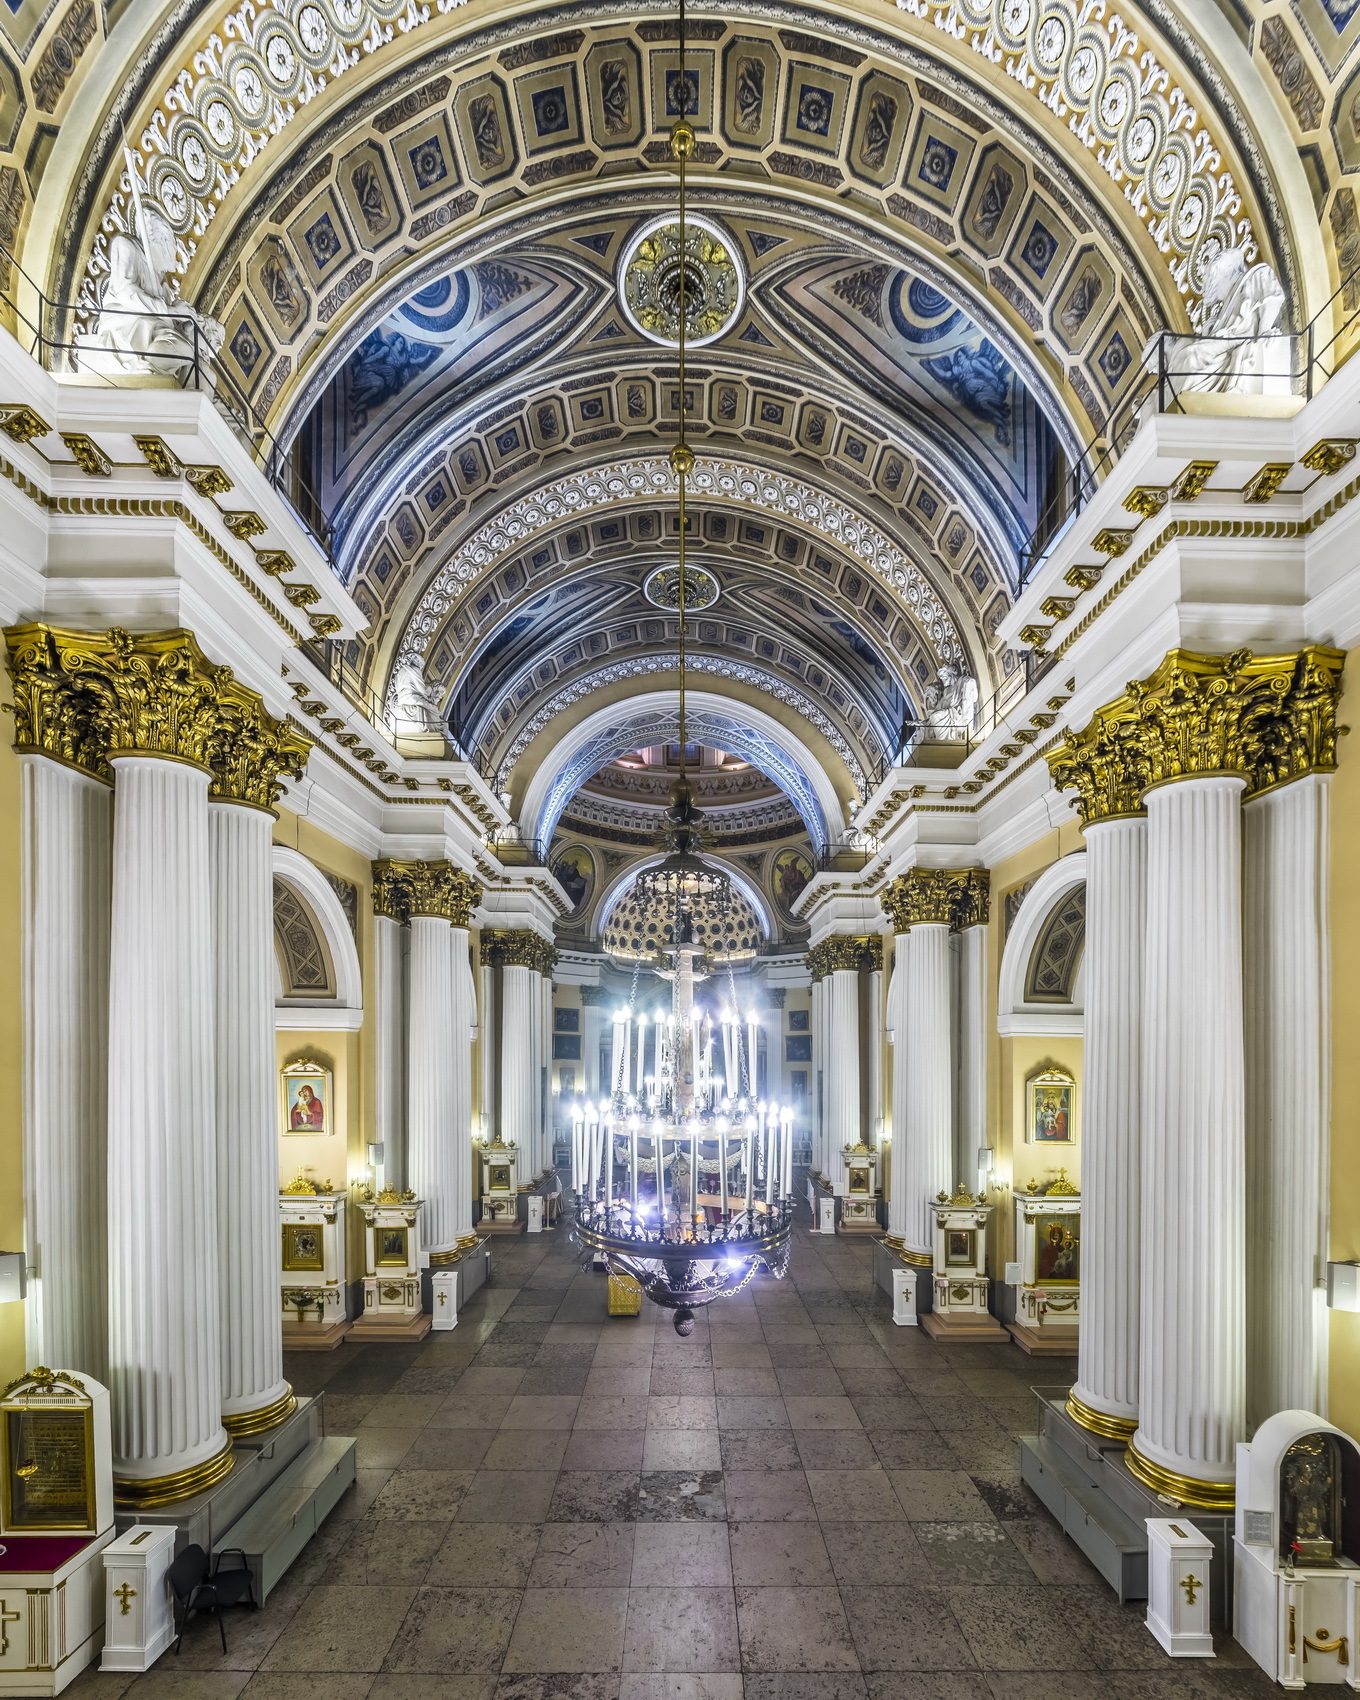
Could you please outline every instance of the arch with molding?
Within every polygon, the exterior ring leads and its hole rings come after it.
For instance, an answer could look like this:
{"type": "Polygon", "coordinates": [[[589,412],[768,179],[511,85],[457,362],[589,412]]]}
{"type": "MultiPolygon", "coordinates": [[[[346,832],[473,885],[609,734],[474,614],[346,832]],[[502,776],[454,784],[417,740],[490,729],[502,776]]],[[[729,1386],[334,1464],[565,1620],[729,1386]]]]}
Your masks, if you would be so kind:
{"type": "Polygon", "coordinates": [[[275,1024],[277,1029],[359,1031],[363,1017],[362,975],[356,943],[340,900],[319,868],[300,852],[283,846],[274,846],[270,857],[273,877],[299,898],[318,927],[333,970],[334,994],[324,998],[288,997],[276,951],[275,958],[275,1024]]]}
{"type": "Polygon", "coordinates": [[[1086,880],[1087,855],[1084,849],[1062,858],[1040,874],[1025,897],[1013,923],[1002,957],[998,985],[998,1031],[1001,1036],[1084,1036],[1084,941],[1081,959],[1074,974],[1070,1002],[1038,1001],[1027,995],[1031,963],[1054,911],[1086,880]]]}
{"type": "MultiPolygon", "coordinates": [[[[691,740],[733,750],[767,774],[791,798],[815,843],[826,843],[844,824],[844,807],[824,769],[804,744],[781,724],[752,706],[705,692],[687,692],[687,732],[691,740]]],[[[527,788],[520,814],[529,836],[548,842],[571,796],[593,773],[627,750],[646,744],[670,741],[678,736],[678,698],[675,692],[653,692],[598,711],[582,720],[555,749],[555,761],[541,763],[527,788]]]]}

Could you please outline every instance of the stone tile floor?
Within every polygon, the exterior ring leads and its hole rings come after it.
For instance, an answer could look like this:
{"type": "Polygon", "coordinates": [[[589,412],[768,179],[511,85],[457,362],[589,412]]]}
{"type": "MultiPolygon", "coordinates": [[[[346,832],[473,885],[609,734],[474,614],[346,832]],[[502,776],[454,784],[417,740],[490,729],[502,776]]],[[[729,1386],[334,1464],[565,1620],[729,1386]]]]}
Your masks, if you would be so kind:
{"type": "Polygon", "coordinates": [[[871,1278],[868,1242],[815,1236],[799,1228],[787,1280],[757,1280],[740,1297],[713,1305],[684,1341],[652,1306],[638,1320],[606,1317],[604,1275],[581,1273],[563,1230],[495,1243],[493,1281],[464,1308],[457,1330],[414,1346],[372,1346],[291,1358],[287,1370],[299,1392],[324,1391],[328,1432],[358,1436],[358,1481],[260,1613],[229,1612],[226,1657],[210,1620],[191,1627],[182,1650],[140,1677],[85,1674],[67,1691],[75,1700],[699,1700],[1182,1700],[1267,1693],[1273,1687],[1230,1639],[1215,1662],[1170,1660],[1142,1627],[1143,1606],[1122,1607],[1019,1479],[1015,1436],[1034,1430],[1033,1384],[1071,1380],[1070,1362],[1031,1360],[1011,1345],[939,1348],[919,1331],[895,1328],[871,1278]]]}

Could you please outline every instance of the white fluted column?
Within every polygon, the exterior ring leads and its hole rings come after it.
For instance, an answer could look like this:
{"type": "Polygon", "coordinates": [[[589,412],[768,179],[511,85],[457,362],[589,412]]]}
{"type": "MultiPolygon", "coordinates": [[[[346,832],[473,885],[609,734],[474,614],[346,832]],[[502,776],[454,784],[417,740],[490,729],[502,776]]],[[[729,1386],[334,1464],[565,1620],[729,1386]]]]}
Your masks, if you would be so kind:
{"type": "Polygon", "coordinates": [[[490,1140],[497,1126],[498,1106],[498,1090],[497,1035],[501,1014],[496,1002],[496,970],[482,958],[477,969],[479,992],[479,1123],[481,1139],[490,1140]]]}
{"type": "Polygon", "coordinates": [[[216,1206],[213,1023],[213,937],[206,772],[182,761],[139,755],[114,755],[115,784],[109,998],[108,1166],[109,1368],[115,1476],[126,1499],[173,1498],[207,1485],[231,1468],[231,1444],[221,1420],[221,1295],[216,1206]]]}
{"type": "Polygon", "coordinates": [[[423,1258],[439,1257],[457,1248],[455,1198],[457,1185],[454,1132],[457,1103],[454,1003],[455,990],[454,930],[444,915],[420,915],[413,912],[410,921],[407,1111],[408,1144],[407,1163],[409,1185],[423,1201],[422,1218],[423,1258]]]}
{"type": "Polygon", "coordinates": [[[539,1079],[534,1053],[533,1037],[539,996],[539,975],[529,966],[506,964],[501,970],[501,1028],[500,1136],[505,1143],[515,1143],[522,1155],[520,1174],[522,1182],[532,1178],[531,1166],[536,1158],[535,1126],[539,1097],[539,1079]]]}
{"type": "Polygon", "coordinates": [[[1198,1504],[1232,1502],[1236,1443],[1245,1436],[1244,1199],[1244,1087],[1242,958],[1241,777],[1206,775],[1164,784],[1147,793],[1147,947],[1144,991],[1142,1305],[1139,1378],[1139,1425],[1127,1455],[1131,1468],[1153,1487],[1198,1504]]]}
{"type": "Polygon", "coordinates": [[[406,1073],[407,1067],[405,941],[401,924],[389,914],[375,914],[373,998],[375,1027],[375,1137],[383,1148],[383,1161],[378,1180],[379,1187],[395,1185],[403,1189],[407,1183],[406,1131],[406,1073]]]}
{"type": "Polygon", "coordinates": [[[1253,1427],[1281,1409],[1323,1410],[1327,1311],[1319,1282],[1326,1245],[1326,1133],[1329,1121],[1327,903],[1328,778],[1314,774],[1252,800],[1244,808],[1244,959],[1246,1042],[1247,1240],[1247,1416],[1253,1427]]]}
{"type": "Polygon", "coordinates": [[[979,1189],[986,1183],[978,1168],[978,1150],[991,1142],[987,1139],[987,1019],[988,1013],[987,950],[988,930],[984,924],[964,928],[955,938],[956,959],[957,1019],[956,1177],[966,1182],[973,1176],[979,1189]]]}
{"type": "Polygon", "coordinates": [[[947,923],[915,922],[906,935],[905,1044],[897,1059],[905,1071],[904,1126],[894,1141],[894,1168],[901,1178],[904,1210],[902,1236],[909,1260],[922,1264],[933,1257],[933,1221],[929,1206],[939,1193],[953,1190],[953,1067],[950,929],[947,923]]]}
{"type": "Polygon", "coordinates": [[[451,928],[453,981],[451,1050],[453,1067],[452,1159],[454,1184],[452,1234],[459,1245],[468,1246],[476,1243],[472,1220],[474,1184],[472,1148],[472,1042],[476,1024],[475,984],[470,960],[468,928],[455,926],[451,928]]]}
{"type": "Polygon", "coordinates": [[[281,1272],[278,1221],[278,1181],[271,846],[272,812],[238,802],[212,801],[209,806],[215,988],[214,1045],[216,1068],[216,1183],[222,1362],[222,1417],[232,1435],[256,1433],[285,1417],[296,1404],[283,1373],[279,1294],[281,1272]]]}
{"type": "Polygon", "coordinates": [[[889,980],[887,1023],[892,1045],[891,1081],[891,1167],[888,1179],[888,1209],[889,1239],[904,1244],[907,1228],[907,1197],[905,1185],[905,1131],[907,1123],[907,1000],[909,933],[901,932],[894,935],[892,972],[889,980]]]}
{"type": "Polygon", "coordinates": [[[877,1145],[884,1115],[883,1084],[884,1004],[884,975],[881,967],[871,969],[867,977],[868,1040],[867,1053],[867,1143],[877,1145]]]}
{"type": "Polygon", "coordinates": [[[600,1054],[605,1012],[597,1002],[585,1002],[582,1009],[582,1082],[586,1098],[593,1103],[601,1094],[600,1054]]]}
{"type": "Polygon", "coordinates": [[[844,1147],[859,1144],[862,1134],[861,1034],[860,1029],[860,976],[857,968],[832,970],[822,983],[827,1037],[825,1072],[826,1113],[825,1120],[825,1160],[822,1172],[835,1193],[843,1196],[848,1182],[844,1147]]]}
{"type": "Polygon", "coordinates": [[[1082,1321],[1078,1351],[1078,1378],[1067,1403],[1070,1413],[1096,1434],[1125,1441],[1136,1429],[1139,1409],[1139,1322],[1141,1294],[1143,1006],[1144,956],[1147,933],[1147,819],[1129,816],[1090,821],[1084,830],[1087,856],[1084,1054],[1084,1121],[1082,1137],[1082,1321]]]}
{"type": "Polygon", "coordinates": [[[538,1023],[541,1145],[539,1168],[545,1172],[553,1168],[554,1124],[554,1096],[552,1089],[553,982],[550,973],[540,973],[540,1014],[538,1023]]]}
{"type": "Polygon", "coordinates": [[[812,1169],[825,1176],[828,1164],[826,1130],[827,1098],[827,1047],[826,1016],[828,1004],[828,986],[825,978],[814,978],[810,997],[812,1002],[811,1025],[813,1037],[810,1088],[812,1101],[810,1105],[812,1134],[812,1169]]]}
{"type": "Polygon", "coordinates": [[[24,1054],[23,1104],[27,1259],[32,1270],[26,1303],[27,1363],[86,1372],[101,1382],[107,1378],[106,1108],[108,1079],[107,1014],[109,960],[112,794],[108,785],[42,755],[21,756],[23,1018],[24,1054]]]}

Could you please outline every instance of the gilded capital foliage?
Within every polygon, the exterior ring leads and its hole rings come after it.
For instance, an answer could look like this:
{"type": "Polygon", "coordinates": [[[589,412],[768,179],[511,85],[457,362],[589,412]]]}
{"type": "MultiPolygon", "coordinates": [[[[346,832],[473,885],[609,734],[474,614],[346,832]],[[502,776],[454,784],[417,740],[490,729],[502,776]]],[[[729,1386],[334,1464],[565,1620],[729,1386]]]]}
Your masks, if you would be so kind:
{"type": "Polygon", "coordinates": [[[306,762],[310,741],[265,711],[260,696],[234,679],[231,669],[210,663],[189,631],[132,635],[117,628],[93,633],[34,624],[7,629],[5,636],[14,689],[17,748],[49,754],[100,777],[108,777],[110,758],[127,753],[163,755],[191,762],[212,772],[214,796],[267,806],[277,799],[282,774],[300,775],[306,762]]]}
{"type": "Polygon", "coordinates": [[[1085,823],[1138,812],[1149,787],[1180,778],[1223,773],[1242,775],[1248,796],[1311,773],[1335,768],[1338,730],[1335,719],[1344,657],[1339,650],[1312,646],[1294,654],[1254,656],[1244,649],[1222,657],[1172,650],[1149,678],[1130,683],[1123,697],[1099,710],[1081,734],[1070,733],[1048,759],[1055,786],[1078,790],[1077,807],[1085,823]]]}
{"type": "Polygon", "coordinates": [[[208,762],[214,774],[211,796],[268,808],[280,798],[282,777],[300,778],[306,767],[313,741],[283,721],[269,714],[257,694],[229,680],[220,691],[217,722],[208,752],[208,762]]]}
{"type": "Polygon", "coordinates": [[[955,931],[987,923],[989,916],[990,878],[989,870],[974,868],[912,868],[892,882],[881,896],[883,908],[892,921],[896,932],[905,932],[915,925],[946,925],[955,931]]]}
{"type": "Polygon", "coordinates": [[[467,928],[472,910],[481,900],[482,889],[471,877],[448,861],[383,859],[373,863],[373,901],[376,914],[401,922],[417,917],[445,919],[456,927],[467,928]]]}
{"type": "Polygon", "coordinates": [[[485,930],[481,936],[481,961],[484,966],[525,967],[550,977],[559,955],[553,946],[529,929],[485,930]]]}
{"type": "Polygon", "coordinates": [[[863,935],[834,935],[811,948],[805,955],[804,960],[814,980],[821,980],[831,973],[846,971],[856,972],[863,968],[882,967],[881,941],[876,937],[867,937],[863,935]],[[874,961],[874,947],[877,947],[877,957],[874,961]]]}

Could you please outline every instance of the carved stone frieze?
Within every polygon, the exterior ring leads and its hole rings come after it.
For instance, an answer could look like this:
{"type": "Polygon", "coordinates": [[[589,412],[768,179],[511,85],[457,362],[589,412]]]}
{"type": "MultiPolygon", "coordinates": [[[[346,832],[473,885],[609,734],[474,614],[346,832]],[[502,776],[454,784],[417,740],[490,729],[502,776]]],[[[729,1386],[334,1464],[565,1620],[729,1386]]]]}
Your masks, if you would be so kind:
{"type": "Polygon", "coordinates": [[[955,931],[986,924],[990,914],[990,872],[977,868],[912,868],[893,881],[881,895],[882,905],[898,933],[905,932],[915,925],[946,925],[955,931]]]}
{"type": "Polygon", "coordinates": [[[1241,774],[1249,796],[1313,772],[1332,770],[1336,759],[1336,707],[1341,687],[1342,651],[1312,645],[1296,654],[1254,656],[1245,649],[1222,657],[1172,650],[1148,679],[1131,682],[1124,696],[1098,710],[1084,731],[1069,734],[1047,760],[1056,787],[1077,790],[1077,808],[1085,823],[1141,812],[1145,792],[1152,786],[1181,778],[1220,773],[1241,774]]]}
{"type": "Polygon", "coordinates": [[[386,858],[373,862],[373,901],[376,914],[403,923],[415,917],[444,919],[459,928],[468,928],[472,911],[481,900],[482,888],[466,873],[447,860],[404,860],[386,858]]]}
{"type": "Polygon", "coordinates": [[[209,663],[190,631],[132,635],[117,628],[93,633],[35,624],[7,629],[5,636],[15,696],[16,747],[49,755],[107,779],[111,757],[143,752],[192,762],[213,774],[213,796],[267,807],[277,800],[283,775],[301,776],[311,741],[266,711],[259,695],[235,680],[230,668],[209,663]]]}

